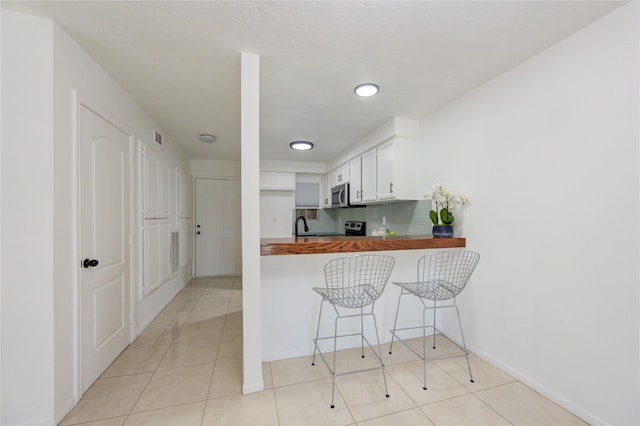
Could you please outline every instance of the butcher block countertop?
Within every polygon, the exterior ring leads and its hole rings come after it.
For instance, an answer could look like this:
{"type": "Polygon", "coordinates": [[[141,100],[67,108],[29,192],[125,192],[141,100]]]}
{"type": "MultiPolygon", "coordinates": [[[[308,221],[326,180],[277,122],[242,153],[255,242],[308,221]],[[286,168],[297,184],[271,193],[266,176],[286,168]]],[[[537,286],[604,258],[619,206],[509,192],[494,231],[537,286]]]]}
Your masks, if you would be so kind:
{"type": "Polygon", "coordinates": [[[362,252],[379,251],[404,250],[433,249],[466,247],[466,238],[433,238],[429,235],[407,235],[405,236],[388,236],[384,237],[362,236],[333,236],[313,237],[261,238],[261,256],[288,255],[362,252]]]}

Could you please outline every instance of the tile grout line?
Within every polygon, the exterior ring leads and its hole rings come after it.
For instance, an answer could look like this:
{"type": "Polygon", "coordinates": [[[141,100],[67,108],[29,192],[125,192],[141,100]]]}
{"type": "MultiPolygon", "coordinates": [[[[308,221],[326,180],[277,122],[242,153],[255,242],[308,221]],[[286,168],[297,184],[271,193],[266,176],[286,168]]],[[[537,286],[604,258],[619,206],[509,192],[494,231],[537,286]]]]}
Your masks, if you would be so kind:
{"type": "MultiPolygon", "coordinates": [[[[226,324],[227,319],[229,312],[229,307],[231,298],[231,294],[228,298],[227,303],[222,330],[218,343],[216,350],[216,355],[212,371],[206,398],[205,401],[205,405],[203,410],[200,424],[203,425],[207,407],[209,404],[209,398],[211,394],[216,367],[217,367],[219,354],[222,346],[222,341],[226,324]]],[[[231,290],[233,291],[233,284],[232,282],[231,290]]]]}
{"type": "MultiPolygon", "coordinates": [[[[124,421],[123,424],[124,425],[133,413],[132,413],[136,406],[139,402],[142,396],[147,389],[151,381],[158,371],[159,368],[163,361],[167,356],[175,340],[172,340],[169,344],[169,348],[156,367],[149,378],[144,388],[136,400],[124,421]]],[[[182,327],[178,323],[178,334],[182,327]]],[[[171,324],[167,327],[167,331],[169,331],[171,327],[171,324]]],[[[171,303],[175,298],[174,298],[168,303],[171,303]]],[[[154,347],[161,346],[159,345],[154,345],[154,347]]],[[[195,297],[195,288],[193,292],[195,297]]],[[[185,288],[191,284],[190,282],[185,288]]],[[[189,312],[193,312],[192,308],[189,312]]],[[[178,321],[177,317],[174,321],[178,321]]],[[[153,411],[152,409],[147,411],[153,411]]],[[[195,287],[195,282],[193,286],[195,287]]],[[[166,406],[162,408],[167,408],[166,406]]]]}
{"type": "MultiPolygon", "coordinates": [[[[513,423],[511,422],[498,411],[491,405],[487,402],[482,399],[474,393],[472,395],[484,404],[501,418],[505,420],[508,424],[513,425],[513,423]]],[[[498,386],[502,386],[504,385],[500,385],[498,386]]]]}

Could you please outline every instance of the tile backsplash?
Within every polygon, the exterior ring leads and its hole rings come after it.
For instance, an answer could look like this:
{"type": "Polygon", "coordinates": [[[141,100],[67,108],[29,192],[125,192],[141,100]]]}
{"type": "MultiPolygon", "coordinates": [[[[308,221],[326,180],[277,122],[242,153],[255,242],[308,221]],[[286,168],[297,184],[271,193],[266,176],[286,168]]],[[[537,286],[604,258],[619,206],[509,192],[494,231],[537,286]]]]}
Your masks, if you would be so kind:
{"type": "MultiPolygon", "coordinates": [[[[319,209],[317,213],[318,219],[307,220],[310,231],[315,232],[335,232],[342,233],[344,222],[349,220],[366,221],[367,235],[371,235],[372,231],[382,225],[382,218],[386,217],[388,230],[400,235],[431,235],[431,223],[428,213],[431,208],[431,200],[420,200],[418,201],[402,201],[380,204],[368,205],[364,208],[351,208],[319,209]]],[[[294,221],[296,216],[295,209],[292,213],[294,221]]]]}

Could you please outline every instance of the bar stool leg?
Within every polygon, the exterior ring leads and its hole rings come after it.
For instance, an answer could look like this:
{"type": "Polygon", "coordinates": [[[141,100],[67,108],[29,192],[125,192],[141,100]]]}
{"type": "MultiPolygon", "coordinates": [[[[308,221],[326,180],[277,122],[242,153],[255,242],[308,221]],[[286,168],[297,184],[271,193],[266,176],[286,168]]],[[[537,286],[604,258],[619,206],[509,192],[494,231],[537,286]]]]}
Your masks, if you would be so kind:
{"type": "Polygon", "coordinates": [[[338,321],[340,318],[339,316],[335,318],[334,337],[333,360],[333,368],[331,372],[332,374],[332,392],[331,409],[335,408],[334,401],[336,383],[335,385],[336,373],[336,362],[337,354],[336,356],[337,347],[338,325],[338,321]]]}
{"type": "Polygon", "coordinates": [[[427,390],[427,371],[426,364],[427,366],[426,345],[426,327],[427,329],[426,320],[427,309],[426,305],[423,311],[423,325],[422,329],[423,335],[423,357],[422,355],[423,361],[423,390],[427,390]]]}
{"type": "Polygon", "coordinates": [[[434,299],[433,304],[433,349],[436,349],[436,303],[437,303],[434,299]]]}
{"type": "Polygon", "coordinates": [[[392,332],[391,330],[392,338],[390,344],[389,350],[389,354],[392,354],[392,349],[394,341],[396,328],[397,326],[397,321],[398,317],[401,298],[404,294],[404,290],[402,288],[399,296],[398,301],[395,318],[393,328],[392,332]]]}
{"type": "Polygon", "coordinates": [[[315,359],[317,351],[317,345],[319,334],[319,330],[322,312],[322,308],[325,301],[325,299],[323,299],[321,303],[318,319],[317,329],[316,333],[316,337],[314,341],[314,352],[312,361],[311,366],[315,365],[315,359]]]}
{"type": "Polygon", "coordinates": [[[385,388],[385,393],[387,398],[391,397],[390,396],[388,390],[386,376],[384,363],[382,358],[382,354],[380,344],[379,336],[375,314],[373,314],[373,308],[371,314],[373,319],[377,342],[378,351],[378,355],[380,360],[385,388]]]}
{"type": "Polygon", "coordinates": [[[465,341],[460,317],[459,312],[457,305],[452,306],[456,309],[456,312],[458,320],[461,335],[462,339],[463,347],[465,354],[467,364],[470,377],[470,382],[474,383],[475,382],[473,378],[472,372],[469,359],[469,355],[467,349],[465,341]]]}
{"type": "Polygon", "coordinates": [[[364,335],[363,320],[364,316],[363,312],[363,308],[361,306],[360,310],[361,334],[361,358],[365,358],[364,351],[364,335]]]}

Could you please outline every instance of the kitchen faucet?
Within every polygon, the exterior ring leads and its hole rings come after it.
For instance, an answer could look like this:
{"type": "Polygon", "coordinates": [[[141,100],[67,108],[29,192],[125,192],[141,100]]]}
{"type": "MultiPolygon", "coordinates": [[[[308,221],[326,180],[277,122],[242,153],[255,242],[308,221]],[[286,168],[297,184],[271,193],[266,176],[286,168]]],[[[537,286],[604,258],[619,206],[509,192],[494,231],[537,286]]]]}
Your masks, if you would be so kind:
{"type": "Polygon", "coordinates": [[[296,219],[294,227],[295,229],[295,237],[297,238],[299,234],[298,233],[298,224],[300,219],[302,219],[304,226],[304,228],[305,232],[309,232],[309,229],[305,218],[303,217],[305,216],[298,216],[296,219]]]}

